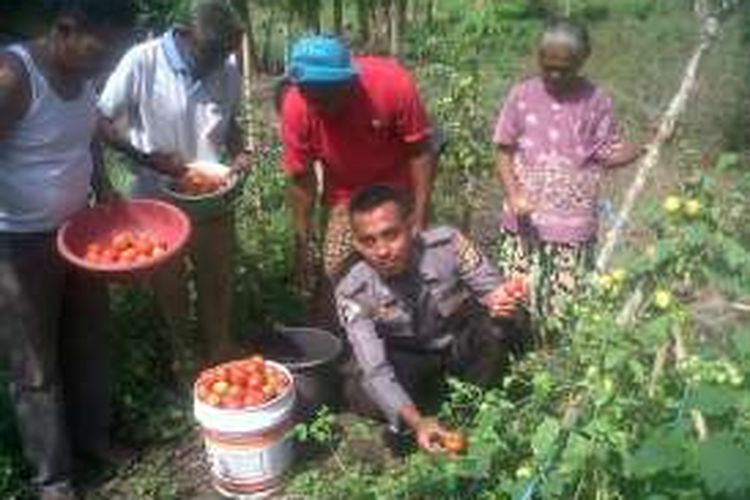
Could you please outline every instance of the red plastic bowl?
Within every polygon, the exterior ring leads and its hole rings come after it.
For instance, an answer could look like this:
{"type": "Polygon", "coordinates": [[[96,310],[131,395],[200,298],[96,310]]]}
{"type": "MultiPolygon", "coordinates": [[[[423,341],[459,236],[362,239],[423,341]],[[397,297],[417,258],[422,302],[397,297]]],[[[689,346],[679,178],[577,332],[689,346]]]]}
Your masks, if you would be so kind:
{"type": "Polygon", "coordinates": [[[57,247],[62,256],[68,261],[79,268],[113,277],[146,274],[163,264],[179,253],[185,246],[191,234],[191,224],[187,215],[177,207],[162,201],[147,199],[121,200],[85,209],[75,215],[61,226],[57,234],[57,247]],[[93,242],[108,241],[116,232],[127,230],[135,232],[149,232],[167,243],[167,248],[164,253],[145,262],[127,263],[95,263],[84,259],[87,245],[93,242]]]}

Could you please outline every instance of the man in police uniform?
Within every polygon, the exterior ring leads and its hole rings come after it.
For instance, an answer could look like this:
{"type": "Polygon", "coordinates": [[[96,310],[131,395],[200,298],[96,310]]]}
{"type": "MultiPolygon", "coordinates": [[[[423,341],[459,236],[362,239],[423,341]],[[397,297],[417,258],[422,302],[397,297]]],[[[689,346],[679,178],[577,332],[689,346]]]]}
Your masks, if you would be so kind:
{"type": "Polygon", "coordinates": [[[502,277],[470,240],[454,229],[442,227],[415,234],[409,205],[398,190],[384,186],[371,186],[356,193],[349,206],[355,248],[363,259],[352,267],[339,283],[335,293],[340,320],[353,350],[355,365],[354,376],[347,379],[347,395],[357,410],[372,413],[361,406],[375,406],[395,430],[404,425],[414,431],[419,446],[430,452],[438,451],[448,431],[433,418],[422,416],[414,401],[438,393],[445,372],[457,372],[478,383],[490,383],[504,366],[506,337],[496,318],[513,316],[517,301],[506,291],[502,277]]]}

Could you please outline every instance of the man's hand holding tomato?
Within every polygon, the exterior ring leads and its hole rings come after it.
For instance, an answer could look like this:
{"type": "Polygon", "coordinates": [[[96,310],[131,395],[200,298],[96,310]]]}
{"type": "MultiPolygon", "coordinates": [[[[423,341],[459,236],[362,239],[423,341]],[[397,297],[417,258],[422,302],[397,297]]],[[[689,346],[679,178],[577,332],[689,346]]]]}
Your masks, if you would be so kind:
{"type": "Polygon", "coordinates": [[[449,431],[439,424],[436,418],[430,417],[422,417],[414,428],[415,435],[418,445],[421,449],[430,453],[435,453],[443,451],[442,444],[449,431]]]}
{"type": "Polygon", "coordinates": [[[482,301],[487,308],[491,316],[502,318],[512,316],[516,311],[518,304],[528,300],[528,288],[526,278],[520,276],[516,276],[502,284],[483,298],[482,301]]]}
{"type": "Polygon", "coordinates": [[[420,449],[432,454],[437,453],[448,453],[454,455],[462,453],[466,447],[466,438],[462,433],[448,430],[434,417],[423,416],[414,405],[407,405],[401,409],[401,415],[404,421],[414,432],[416,441],[420,449]]]}

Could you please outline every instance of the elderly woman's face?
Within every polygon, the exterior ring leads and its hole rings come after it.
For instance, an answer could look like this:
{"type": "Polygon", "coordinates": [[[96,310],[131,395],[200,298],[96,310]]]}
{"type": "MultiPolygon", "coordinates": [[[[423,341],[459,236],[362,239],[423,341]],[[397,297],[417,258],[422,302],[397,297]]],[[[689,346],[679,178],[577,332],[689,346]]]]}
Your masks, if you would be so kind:
{"type": "Polygon", "coordinates": [[[560,43],[561,44],[548,44],[540,48],[538,56],[539,64],[544,82],[548,89],[555,94],[559,94],[564,93],[570,89],[577,79],[583,60],[575,54],[569,45],[560,43]]]}

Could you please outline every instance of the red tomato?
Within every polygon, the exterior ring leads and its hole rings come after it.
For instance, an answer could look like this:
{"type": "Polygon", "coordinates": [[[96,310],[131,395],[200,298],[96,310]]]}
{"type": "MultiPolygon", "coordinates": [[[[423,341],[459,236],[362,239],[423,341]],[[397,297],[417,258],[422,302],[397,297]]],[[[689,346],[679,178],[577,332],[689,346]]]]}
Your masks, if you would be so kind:
{"type": "Polygon", "coordinates": [[[231,409],[242,409],[245,405],[244,398],[240,396],[228,396],[222,400],[223,407],[231,409]]]}
{"type": "Polygon", "coordinates": [[[460,432],[448,432],[444,437],[442,441],[442,445],[447,452],[453,454],[460,454],[464,452],[467,446],[467,441],[465,436],[460,432]]]}
{"type": "Polygon", "coordinates": [[[209,387],[215,382],[219,380],[218,379],[213,371],[204,371],[199,378],[199,383],[209,387]]]}
{"type": "Polygon", "coordinates": [[[99,253],[95,252],[87,252],[84,258],[85,260],[93,263],[97,263],[101,262],[101,257],[99,253]]]}
{"type": "Polygon", "coordinates": [[[225,380],[219,380],[213,383],[211,387],[212,392],[220,396],[227,394],[230,386],[225,380]]]}
{"type": "Polygon", "coordinates": [[[115,235],[112,239],[112,247],[116,250],[121,252],[129,248],[133,245],[134,237],[133,233],[129,231],[121,231],[115,235]]]}
{"type": "Polygon", "coordinates": [[[230,397],[237,397],[242,398],[244,395],[244,388],[238,385],[230,385],[227,391],[227,396],[230,397]]]}
{"type": "Polygon", "coordinates": [[[268,401],[272,399],[277,396],[277,391],[275,387],[269,384],[267,384],[262,387],[262,392],[264,396],[266,401],[268,401]]]}
{"type": "Polygon", "coordinates": [[[210,389],[205,385],[199,383],[197,387],[197,397],[202,401],[206,402],[211,394],[211,393],[210,389]]]}
{"type": "Polygon", "coordinates": [[[277,389],[281,388],[282,386],[281,379],[282,381],[282,376],[278,373],[272,373],[267,376],[267,384],[272,386],[277,389]]]}
{"type": "Polygon", "coordinates": [[[152,253],[154,248],[154,244],[150,240],[145,238],[141,238],[135,243],[135,247],[137,251],[141,254],[150,256],[152,253]]]}
{"type": "Polygon", "coordinates": [[[87,254],[91,253],[100,254],[102,251],[102,245],[98,243],[89,243],[86,248],[86,252],[87,254]]]}
{"type": "Polygon", "coordinates": [[[236,385],[243,386],[247,384],[248,380],[248,375],[240,366],[235,366],[229,369],[228,379],[231,383],[236,385]]]}
{"type": "Polygon", "coordinates": [[[100,255],[101,261],[105,263],[114,263],[118,262],[119,258],[119,254],[116,254],[113,250],[109,248],[105,248],[100,255]]]}
{"type": "Polygon", "coordinates": [[[264,402],[264,398],[263,393],[257,390],[251,390],[246,391],[243,401],[246,406],[256,406],[261,404],[264,402]]]}
{"type": "Polygon", "coordinates": [[[246,384],[249,388],[259,390],[264,386],[265,381],[263,376],[257,373],[253,373],[248,376],[246,384]]]}
{"type": "Polygon", "coordinates": [[[138,255],[137,251],[133,247],[129,247],[121,251],[120,256],[120,260],[125,263],[131,263],[135,262],[138,255]]]}
{"type": "Polygon", "coordinates": [[[264,371],[262,367],[256,363],[246,362],[242,365],[244,370],[249,376],[256,375],[260,376],[264,376],[264,371]]]}

